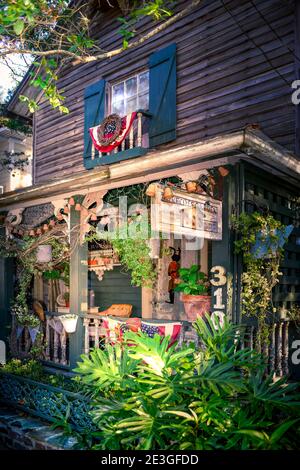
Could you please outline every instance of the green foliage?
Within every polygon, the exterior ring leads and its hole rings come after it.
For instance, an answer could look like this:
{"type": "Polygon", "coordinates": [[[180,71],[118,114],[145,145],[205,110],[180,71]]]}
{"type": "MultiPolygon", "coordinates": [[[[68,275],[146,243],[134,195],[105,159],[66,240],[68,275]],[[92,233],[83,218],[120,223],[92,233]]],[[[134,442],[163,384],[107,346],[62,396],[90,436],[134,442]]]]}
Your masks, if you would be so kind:
{"type": "Polygon", "coordinates": [[[175,287],[175,291],[181,292],[185,294],[192,295],[207,295],[209,286],[208,278],[206,274],[200,271],[200,266],[196,265],[193,265],[189,268],[183,268],[179,269],[180,283],[175,287]]]}
{"type": "Polygon", "coordinates": [[[33,380],[40,380],[43,373],[43,369],[40,362],[32,359],[27,361],[22,361],[18,359],[12,359],[0,369],[2,371],[7,372],[12,374],[30,378],[33,380]]]}
{"type": "Polygon", "coordinates": [[[50,374],[45,372],[42,365],[40,361],[33,359],[22,361],[19,359],[12,359],[4,365],[0,367],[0,373],[5,372],[24,377],[53,386],[54,387],[62,388],[75,393],[80,392],[85,392],[85,388],[81,381],[79,377],[75,377],[71,380],[67,377],[62,374],[50,374]]]}
{"type": "Polygon", "coordinates": [[[242,314],[258,318],[259,338],[261,342],[268,341],[269,331],[267,323],[268,318],[271,318],[276,311],[272,303],[272,290],[279,281],[280,272],[279,268],[284,250],[279,248],[277,253],[270,252],[268,257],[262,258],[256,258],[251,250],[256,240],[258,233],[264,233],[275,242],[279,239],[273,232],[277,229],[281,229],[285,227],[270,214],[264,215],[258,212],[249,213],[241,213],[239,217],[233,217],[232,221],[233,227],[239,236],[238,240],[235,241],[235,253],[243,255],[244,269],[242,277],[242,314]]]}
{"type": "MultiPolygon", "coordinates": [[[[0,46],[0,56],[6,57],[17,52],[35,59],[31,72],[32,76],[31,85],[39,89],[53,108],[57,109],[62,113],[68,113],[70,109],[64,104],[65,98],[57,85],[59,72],[65,64],[83,63],[102,58],[109,57],[110,51],[103,51],[91,33],[93,29],[90,24],[98,7],[93,0],[89,0],[80,4],[61,0],[17,0],[8,2],[5,8],[0,8],[0,33],[2,40],[0,46]]],[[[120,17],[121,27],[119,32],[123,40],[123,48],[117,49],[117,54],[128,48],[129,40],[137,36],[137,27],[139,20],[145,17],[149,17],[154,21],[160,21],[172,17],[171,3],[164,0],[153,0],[149,1],[125,2],[124,17],[120,17]]],[[[27,104],[29,110],[32,114],[39,109],[38,101],[21,94],[20,99],[27,104]]],[[[124,2],[118,1],[121,8],[124,2]]],[[[106,2],[111,6],[109,1],[106,2]]]]}
{"type": "Polygon", "coordinates": [[[156,335],[153,339],[142,333],[126,332],[123,344],[107,345],[104,350],[95,350],[88,356],[83,355],[76,370],[81,375],[83,383],[90,389],[94,402],[92,414],[99,431],[94,434],[99,441],[93,448],[108,450],[153,450],[157,449],[180,450],[240,449],[244,450],[263,449],[297,449],[300,442],[300,405],[297,385],[287,383],[285,377],[274,383],[271,377],[264,379],[263,372],[264,366],[262,357],[247,349],[238,349],[239,341],[243,339],[243,332],[225,320],[224,325],[215,325],[207,315],[206,320],[198,319],[195,326],[204,347],[197,351],[192,347],[186,345],[179,349],[174,345],[169,348],[168,339],[156,335]]]}
{"type": "Polygon", "coordinates": [[[110,241],[114,250],[118,254],[121,264],[131,273],[131,281],[134,286],[153,287],[156,278],[156,274],[150,254],[150,248],[147,240],[143,232],[135,231],[134,237],[127,233],[124,234],[121,228],[118,232],[105,232],[108,234],[100,234],[93,232],[88,236],[87,236],[85,241],[88,242],[99,241],[103,239],[106,239],[110,241]]]}

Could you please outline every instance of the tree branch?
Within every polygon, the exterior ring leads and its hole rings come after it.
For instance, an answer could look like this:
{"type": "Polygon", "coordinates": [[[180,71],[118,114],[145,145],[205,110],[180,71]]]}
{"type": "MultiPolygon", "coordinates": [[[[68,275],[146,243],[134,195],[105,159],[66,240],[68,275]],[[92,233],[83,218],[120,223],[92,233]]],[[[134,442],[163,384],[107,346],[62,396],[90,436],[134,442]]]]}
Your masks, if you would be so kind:
{"type": "Polygon", "coordinates": [[[192,0],[190,4],[180,12],[172,16],[161,24],[154,28],[148,33],[136,40],[130,43],[126,48],[122,47],[109,51],[104,52],[99,54],[80,56],[76,53],[65,49],[54,49],[46,51],[30,50],[31,49],[11,47],[0,52],[0,57],[4,57],[11,54],[23,54],[25,55],[30,54],[38,57],[57,56],[65,56],[74,59],[73,64],[74,65],[81,63],[87,63],[100,60],[108,59],[118,55],[123,52],[141,45],[149,39],[156,35],[183,17],[193,9],[200,4],[201,0],[192,0]]]}

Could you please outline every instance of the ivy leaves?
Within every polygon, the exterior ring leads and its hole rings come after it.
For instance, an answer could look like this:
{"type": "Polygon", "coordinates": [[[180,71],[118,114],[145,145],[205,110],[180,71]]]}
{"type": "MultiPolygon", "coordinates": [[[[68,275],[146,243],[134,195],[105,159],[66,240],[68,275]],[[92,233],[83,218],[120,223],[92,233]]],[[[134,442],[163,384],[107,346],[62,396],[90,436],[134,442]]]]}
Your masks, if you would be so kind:
{"type": "Polygon", "coordinates": [[[238,239],[234,242],[235,248],[235,253],[243,255],[244,269],[242,276],[242,314],[249,316],[258,318],[259,336],[259,340],[268,342],[269,331],[267,325],[268,316],[275,313],[276,311],[272,304],[272,290],[279,281],[280,272],[279,268],[283,253],[283,248],[278,248],[275,254],[271,247],[279,240],[279,236],[275,234],[285,227],[270,214],[265,215],[258,212],[254,212],[250,214],[246,213],[241,213],[239,217],[233,217],[232,222],[234,228],[238,235],[238,239]],[[259,237],[260,243],[267,243],[267,239],[272,239],[272,244],[268,243],[269,247],[265,256],[261,257],[257,257],[253,248],[259,237]]]}

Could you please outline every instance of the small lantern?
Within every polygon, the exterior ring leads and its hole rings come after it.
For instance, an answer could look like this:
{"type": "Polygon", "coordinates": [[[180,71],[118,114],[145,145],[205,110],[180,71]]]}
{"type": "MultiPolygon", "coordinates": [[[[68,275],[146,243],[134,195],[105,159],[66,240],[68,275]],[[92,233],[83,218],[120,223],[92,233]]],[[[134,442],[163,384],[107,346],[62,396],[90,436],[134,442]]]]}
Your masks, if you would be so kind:
{"type": "Polygon", "coordinates": [[[29,235],[31,236],[35,236],[35,232],[32,228],[32,230],[30,230],[29,235]]]}
{"type": "Polygon", "coordinates": [[[56,223],[54,219],[51,219],[50,222],[50,226],[53,227],[54,227],[56,223]]]}
{"type": "Polygon", "coordinates": [[[72,196],[69,200],[69,204],[70,206],[74,206],[75,204],[74,198],[72,196]]]}
{"type": "Polygon", "coordinates": [[[37,235],[40,235],[42,232],[41,228],[38,228],[36,232],[37,235]]]}
{"type": "Polygon", "coordinates": [[[63,210],[65,214],[69,214],[69,209],[68,205],[65,205],[63,210]]]}
{"type": "Polygon", "coordinates": [[[193,193],[197,191],[197,183],[195,181],[191,181],[186,183],[186,189],[189,193],[193,193]]]}
{"type": "Polygon", "coordinates": [[[49,228],[47,224],[44,224],[43,227],[43,229],[45,232],[49,230],[49,228]]]}
{"type": "Polygon", "coordinates": [[[173,192],[171,188],[167,187],[164,190],[163,194],[163,198],[166,199],[171,199],[173,196],[173,192]]]}
{"type": "Polygon", "coordinates": [[[150,197],[154,197],[156,193],[156,185],[153,183],[151,183],[148,187],[146,191],[146,195],[150,197]]]}
{"type": "Polygon", "coordinates": [[[81,204],[80,203],[76,203],[75,208],[76,211],[81,211],[81,204]]]}
{"type": "Polygon", "coordinates": [[[91,216],[90,220],[93,221],[97,221],[97,216],[94,212],[91,216]]]}
{"type": "Polygon", "coordinates": [[[36,252],[36,256],[37,262],[42,263],[48,263],[52,261],[52,246],[50,245],[39,245],[37,248],[36,252]]]}
{"type": "Polygon", "coordinates": [[[61,213],[62,212],[58,212],[57,216],[57,220],[61,221],[62,219],[63,221],[63,217],[61,213]]]}

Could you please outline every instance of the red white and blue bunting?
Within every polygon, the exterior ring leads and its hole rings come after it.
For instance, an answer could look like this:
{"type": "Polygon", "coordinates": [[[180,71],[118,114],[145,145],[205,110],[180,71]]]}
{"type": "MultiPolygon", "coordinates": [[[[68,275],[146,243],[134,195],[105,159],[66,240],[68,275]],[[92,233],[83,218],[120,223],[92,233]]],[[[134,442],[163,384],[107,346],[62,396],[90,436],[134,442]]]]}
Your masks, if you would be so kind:
{"type": "Polygon", "coordinates": [[[129,133],[131,127],[136,116],[136,112],[133,112],[122,118],[116,114],[113,114],[104,119],[100,125],[90,128],[89,131],[94,145],[96,149],[102,153],[107,153],[111,151],[120,145],[129,133]]]}

